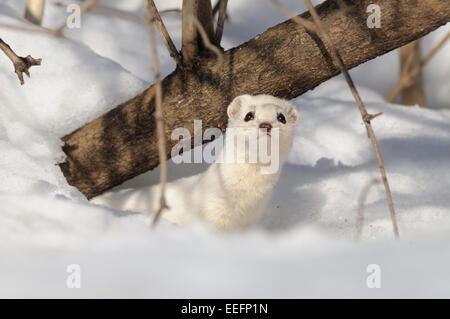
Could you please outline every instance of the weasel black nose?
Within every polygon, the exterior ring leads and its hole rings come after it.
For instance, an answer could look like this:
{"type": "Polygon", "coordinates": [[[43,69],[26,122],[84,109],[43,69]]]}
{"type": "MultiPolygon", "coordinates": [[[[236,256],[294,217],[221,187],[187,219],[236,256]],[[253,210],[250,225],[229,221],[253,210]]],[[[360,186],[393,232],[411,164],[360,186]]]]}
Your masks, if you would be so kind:
{"type": "Polygon", "coordinates": [[[261,123],[259,126],[259,128],[266,129],[268,133],[269,131],[270,133],[270,131],[272,127],[272,125],[268,123],[261,123]]]}

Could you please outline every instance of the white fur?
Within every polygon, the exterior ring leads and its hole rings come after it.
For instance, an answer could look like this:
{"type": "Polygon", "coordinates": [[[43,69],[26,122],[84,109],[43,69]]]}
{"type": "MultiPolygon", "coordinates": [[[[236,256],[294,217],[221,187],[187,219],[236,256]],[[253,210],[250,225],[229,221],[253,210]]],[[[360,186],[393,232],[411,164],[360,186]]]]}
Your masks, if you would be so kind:
{"type": "MultiPolygon", "coordinates": [[[[183,224],[200,217],[216,230],[223,231],[232,230],[247,227],[255,223],[259,218],[268,201],[273,188],[277,182],[282,165],[291,146],[294,129],[298,119],[296,110],[288,101],[265,95],[252,96],[248,95],[243,95],[235,98],[228,107],[227,112],[229,117],[228,128],[237,128],[241,127],[245,129],[258,127],[262,123],[270,123],[274,129],[278,127],[280,140],[279,149],[279,167],[275,174],[261,174],[261,168],[263,164],[257,163],[215,162],[202,174],[180,179],[167,184],[166,199],[170,209],[164,211],[162,216],[169,221],[179,224],[183,224]],[[283,113],[288,123],[283,124],[277,120],[278,113],[283,113]],[[254,119],[247,122],[243,120],[248,112],[254,112],[254,119]]],[[[138,212],[153,212],[158,209],[159,187],[154,186],[137,189],[129,189],[106,193],[93,199],[92,202],[123,210],[138,212]]],[[[225,146],[222,153],[228,150],[225,146]]]]}

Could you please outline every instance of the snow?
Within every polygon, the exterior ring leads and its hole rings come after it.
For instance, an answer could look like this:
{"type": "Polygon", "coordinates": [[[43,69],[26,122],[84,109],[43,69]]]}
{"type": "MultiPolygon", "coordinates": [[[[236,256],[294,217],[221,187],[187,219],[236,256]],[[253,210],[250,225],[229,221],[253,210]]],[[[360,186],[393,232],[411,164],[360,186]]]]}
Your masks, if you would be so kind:
{"type": "MultiPolygon", "coordinates": [[[[448,297],[450,293],[448,269],[450,265],[449,237],[450,223],[450,81],[448,81],[450,46],[444,47],[425,68],[428,109],[384,103],[383,97],[396,82],[398,64],[396,51],[362,65],[351,72],[370,113],[383,112],[373,123],[387,171],[398,216],[401,240],[394,240],[383,186],[379,184],[370,188],[365,203],[362,239],[355,242],[358,202],[363,188],[380,173],[356,105],[343,79],[338,77],[293,100],[301,115],[292,150],[262,221],[249,231],[229,234],[215,234],[200,223],[181,228],[162,221],[156,229],[150,228],[148,216],[112,210],[91,204],[75,188],[68,185],[56,164],[64,160],[61,137],[145,89],[153,79],[146,26],[114,18],[87,13],[83,17],[81,29],[67,30],[65,39],[1,28],[1,38],[20,54],[43,58],[42,66],[30,68],[31,76],[21,87],[7,57],[0,55],[0,209],[0,297],[178,297],[201,298],[232,297],[237,298],[346,297],[448,297]],[[67,266],[76,263],[81,267],[81,289],[68,289],[66,283],[68,277],[67,266]],[[370,263],[381,266],[381,289],[369,289],[366,284],[370,263]]],[[[240,44],[286,18],[272,5],[248,1],[230,1],[230,21],[225,25],[224,46],[228,48],[240,44]]],[[[28,24],[21,17],[25,1],[5,0],[0,5],[0,22],[21,25],[28,24]]],[[[204,171],[206,164],[175,164],[169,161],[169,180],[204,171]]],[[[65,11],[48,2],[44,19],[44,26],[53,27],[65,20],[65,11]]],[[[143,17],[141,0],[123,1],[102,2],[143,17]]],[[[123,187],[157,184],[159,176],[157,169],[124,183],[123,187]]],[[[449,24],[425,37],[423,47],[424,55],[450,30],[449,24]]],[[[172,14],[164,17],[175,42],[179,46],[179,16],[172,14]]],[[[174,65],[159,39],[158,46],[163,74],[170,73],[174,65]]],[[[178,1],[158,1],[158,8],[172,8],[179,5],[178,1]]],[[[305,10],[297,1],[285,1],[295,13],[305,10]]]]}

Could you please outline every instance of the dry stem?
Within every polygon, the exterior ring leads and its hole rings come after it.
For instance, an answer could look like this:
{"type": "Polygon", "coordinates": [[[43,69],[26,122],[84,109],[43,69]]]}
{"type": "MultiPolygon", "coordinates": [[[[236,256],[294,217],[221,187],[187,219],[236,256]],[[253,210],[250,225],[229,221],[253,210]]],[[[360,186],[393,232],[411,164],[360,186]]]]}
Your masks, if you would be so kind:
{"type": "Polygon", "coordinates": [[[3,23],[0,23],[0,27],[15,30],[23,31],[28,32],[32,32],[48,34],[54,36],[59,36],[56,30],[51,29],[36,25],[30,26],[32,25],[15,25],[3,23]]]}
{"type": "MultiPolygon", "coordinates": [[[[99,6],[95,6],[90,8],[89,12],[91,13],[98,14],[115,17],[118,18],[132,22],[140,24],[147,24],[146,20],[141,18],[137,16],[117,9],[106,7],[99,6]]],[[[53,3],[54,5],[65,8],[70,4],[66,2],[58,0],[53,3]]]]}
{"type": "MultiPolygon", "coordinates": [[[[358,106],[369,137],[372,143],[379,167],[385,189],[395,237],[399,239],[399,234],[392,197],[383,162],[377,141],[372,127],[370,121],[382,113],[378,113],[373,115],[368,113],[356,88],[340,55],[322,24],[320,18],[315,9],[309,0],[304,0],[307,7],[314,21],[315,27],[312,27],[310,22],[298,16],[293,20],[298,23],[311,32],[315,32],[323,40],[330,50],[331,55],[334,61],[338,66],[341,72],[344,76],[349,86],[358,106]]],[[[271,0],[276,4],[288,15],[294,14],[277,0],[271,0]]]]}
{"type": "Polygon", "coordinates": [[[399,232],[390,188],[378,144],[370,120],[379,115],[372,115],[367,112],[365,106],[343,61],[342,58],[321,22],[320,18],[315,9],[309,0],[304,0],[305,3],[312,16],[318,31],[318,33],[330,49],[333,60],[337,63],[347,82],[359,108],[362,117],[367,130],[368,135],[371,140],[377,160],[384,185],[391,217],[395,237],[399,239],[399,232]]]}
{"type": "Polygon", "coordinates": [[[411,70],[411,66],[413,59],[413,54],[409,55],[400,79],[395,86],[387,96],[386,99],[387,102],[392,102],[399,93],[405,88],[409,86],[414,78],[423,68],[439,50],[443,47],[450,37],[450,31],[430,52],[421,62],[417,67],[411,70]]]}
{"type": "Polygon", "coordinates": [[[388,181],[380,151],[370,120],[374,118],[377,115],[372,115],[367,112],[365,106],[343,61],[339,53],[324,27],[323,26],[319,16],[310,1],[311,0],[304,0],[305,3],[309,10],[317,28],[318,33],[325,42],[329,48],[334,61],[338,65],[346,80],[349,86],[358,106],[365,125],[367,130],[368,135],[371,140],[377,160],[385,189],[393,227],[394,234],[396,238],[399,238],[399,234],[395,212],[391,193],[388,181]]]}
{"type": "Polygon", "coordinates": [[[156,45],[154,30],[154,22],[155,17],[153,14],[151,0],[147,0],[147,18],[150,40],[151,50],[153,58],[153,66],[155,78],[155,117],[157,134],[159,159],[161,167],[160,172],[160,206],[153,219],[153,226],[156,224],[164,209],[168,208],[165,198],[165,190],[167,179],[167,158],[165,137],[164,130],[164,122],[162,108],[162,87],[156,45]]]}

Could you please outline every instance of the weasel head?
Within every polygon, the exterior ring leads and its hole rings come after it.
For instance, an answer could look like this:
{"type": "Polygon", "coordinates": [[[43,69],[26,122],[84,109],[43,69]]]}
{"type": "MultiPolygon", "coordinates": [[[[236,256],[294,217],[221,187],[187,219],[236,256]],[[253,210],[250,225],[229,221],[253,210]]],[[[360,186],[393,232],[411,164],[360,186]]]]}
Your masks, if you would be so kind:
{"type": "MultiPolygon", "coordinates": [[[[227,128],[235,128],[244,129],[245,132],[256,132],[258,141],[265,139],[270,143],[274,143],[272,136],[278,135],[279,151],[283,161],[290,149],[295,128],[298,121],[298,114],[294,106],[286,100],[267,95],[242,95],[235,98],[227,108],[227,113],[229,118],[227,128]]],[[[245,133],[245,135],[251,135],[251,133],[245,133]]]]}
{"type": "Polygon", "coordinates": [[[293,130],[298,121],[298,115],[296,109],[289,101],[269,95],[258,95],[252,96],[247,94],[236,97],[230,104],[227,109],[227,113],[229,118],[228,127],[237,127],[248,128],[255,127],[266,124],[270,124],[274,128],[278,128],[284,131],[293,130]]]}

